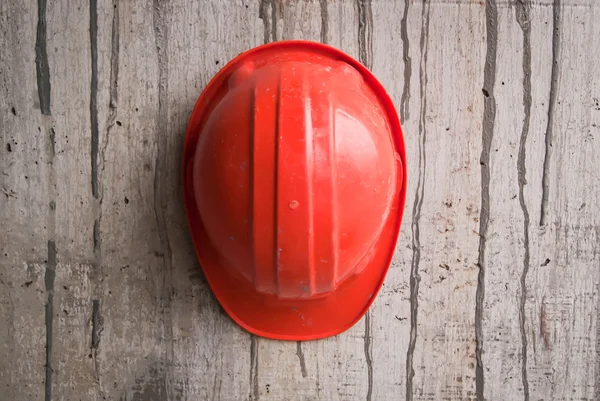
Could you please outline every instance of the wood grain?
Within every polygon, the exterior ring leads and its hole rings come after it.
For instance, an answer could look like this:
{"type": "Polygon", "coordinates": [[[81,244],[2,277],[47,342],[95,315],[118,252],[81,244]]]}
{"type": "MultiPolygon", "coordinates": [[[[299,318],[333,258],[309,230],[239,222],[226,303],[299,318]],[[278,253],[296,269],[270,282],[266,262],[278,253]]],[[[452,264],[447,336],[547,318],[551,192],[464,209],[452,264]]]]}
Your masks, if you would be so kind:
{"type": "Polygon", "coordinates": [[[591,400],[600,399],[600,325],[598,321],[600,270],[600,81],[600,7],[592,0],[495,1],[329,0],[237,0],[233,1],[139,0],[0,2],[0,250],[0,400],[328,400],[591,400]],[[194,254],[183,210],[180,163],[187,120],[198,95],[214,74],[237,54],[260,44],[283,39],[306,39],[328,43],[345,51],[369,67],[386,87],[401,116],[406,142],[409,178],[404,221],[387,279],[368,315],[348,331],[326,341],[276,342],[249,335],[227,317],[209,289],[194,254]]]}

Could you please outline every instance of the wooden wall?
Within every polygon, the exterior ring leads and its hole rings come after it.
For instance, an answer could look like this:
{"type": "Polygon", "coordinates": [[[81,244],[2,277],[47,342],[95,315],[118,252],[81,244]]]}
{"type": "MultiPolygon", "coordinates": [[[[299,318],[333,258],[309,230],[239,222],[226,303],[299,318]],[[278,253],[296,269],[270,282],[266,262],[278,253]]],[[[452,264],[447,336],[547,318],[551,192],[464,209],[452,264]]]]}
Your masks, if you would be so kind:
{"type": "Polygon", "coordinates": [[[2,0],[0,8],[0,400],[214,400],[368,400],[600,400],[600,380],[600,4],[594,0],[319,0],[153,0],[2,0]],[[328,340],[298,343],[269,341],[248,335],[225,315],[208,288],[193,252],[182,205],[180,165],[185,128],[193,105],[208,80],[236,54],[265,42],[295,38],[326,42],[351,54],[370,68],[389,91],[399,111],[405,133],[409,173],[408,199],[397,251],[384,286],[366,317],[349,331],[328,340]]]}

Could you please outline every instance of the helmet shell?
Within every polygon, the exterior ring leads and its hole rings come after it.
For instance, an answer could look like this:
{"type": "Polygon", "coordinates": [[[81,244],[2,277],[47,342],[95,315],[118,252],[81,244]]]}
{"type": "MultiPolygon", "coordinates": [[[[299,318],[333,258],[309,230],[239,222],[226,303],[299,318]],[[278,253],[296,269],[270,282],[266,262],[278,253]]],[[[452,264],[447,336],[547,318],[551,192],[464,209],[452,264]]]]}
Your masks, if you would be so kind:
{"type": "Polygon", "coordinates": [[[323,44],[300,41],[284,41],[261,46],[242,54],[225,66],[212,80],[199,98],[189,122],[184,151],[184,195],[189,224],[199,260],[212,290],[225,311],[240,325],[254,334],[275,339],[302,340],[326,337],[342,332],[358,321],[370,306],[386,275],[394,250],[400,226],[406,193],[405,151],[401,126],[392,102],[379,82],[365,67],[344,53],[323,44]]]}

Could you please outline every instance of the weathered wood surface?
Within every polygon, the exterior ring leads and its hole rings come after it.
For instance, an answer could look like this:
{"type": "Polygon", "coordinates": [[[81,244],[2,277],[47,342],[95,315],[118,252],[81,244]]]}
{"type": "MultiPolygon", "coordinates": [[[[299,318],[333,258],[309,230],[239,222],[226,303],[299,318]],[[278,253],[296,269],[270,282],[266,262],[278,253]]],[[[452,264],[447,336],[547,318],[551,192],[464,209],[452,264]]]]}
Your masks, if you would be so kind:
{"type": "Polygon", "coordinates": [[[0,1],[0,400],[274,400],[600,400],[600,205],[600,3],[593,0],[479,1],[306,0],[166,1],[155,0],[0,1]],[[180,160],[186,122],[203,85],[229,60],[242,51],[265,42],[292,38],[323,41],[348,52],[373,70],[395,100],[405,129],[410,179],[405,218],[395,258],[383,288],[366,318],[347,332],[327,340],[299,343],[270,341],[249,336],[224,315],[209,290],[195,258],[184,218],[180,186],[180,160]]]}

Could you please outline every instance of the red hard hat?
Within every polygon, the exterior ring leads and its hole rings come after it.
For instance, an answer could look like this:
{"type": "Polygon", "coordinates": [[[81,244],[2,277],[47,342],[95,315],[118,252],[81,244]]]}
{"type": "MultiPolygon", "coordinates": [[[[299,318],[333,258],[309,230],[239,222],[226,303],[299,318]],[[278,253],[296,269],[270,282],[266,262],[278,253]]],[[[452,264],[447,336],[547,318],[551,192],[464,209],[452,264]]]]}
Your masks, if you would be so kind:
{"type": "Polygon", "coordinates": [[[331,336],[347,330],[360,319],[373,301],[383,282],[393,255],[400,227],[406,194],[405,150],[401,126],[392,102],[382,86],[367,68],[346,54],[323,44],[300,41],[284,41],[261,46],[242,54],[226,65],[213,79],[201,95],[190,118],[184,149],[184,193],[187,216],[198,257],[212,291],[230,317],[251,333],[268,338],[288,340],[307,340],[331,336]]]}

